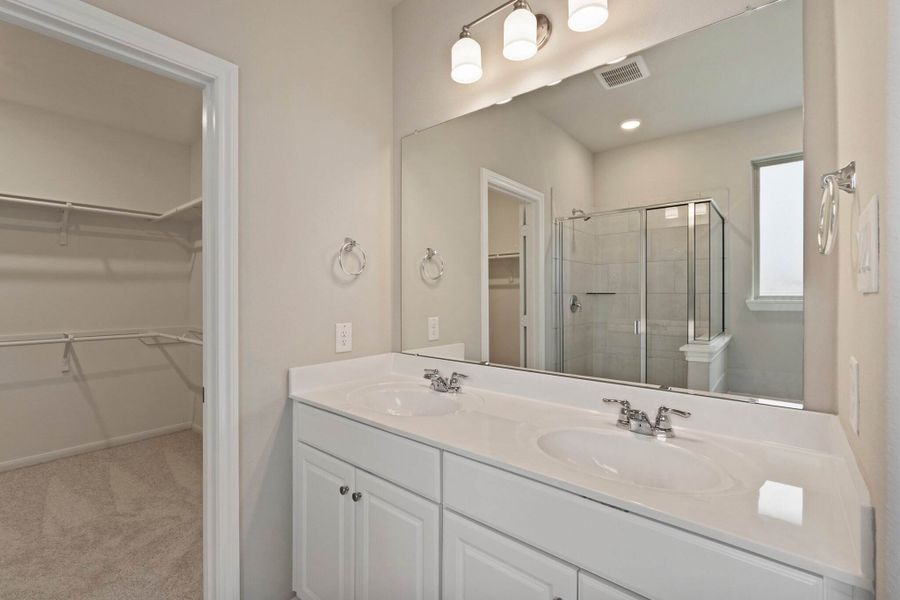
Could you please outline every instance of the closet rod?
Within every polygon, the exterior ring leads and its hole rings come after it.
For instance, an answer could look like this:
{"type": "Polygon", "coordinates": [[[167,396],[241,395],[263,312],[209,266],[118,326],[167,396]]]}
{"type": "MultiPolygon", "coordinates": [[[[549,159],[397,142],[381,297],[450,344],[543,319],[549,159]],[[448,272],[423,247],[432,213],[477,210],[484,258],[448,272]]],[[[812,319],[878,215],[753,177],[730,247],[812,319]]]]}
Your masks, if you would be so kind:
{"type": "Polygon", "coordinates": [[[188,202],[163,213],[159,213],[126,209],[107,208],[86,204],[41,198],[22,196],[10,194],[0,194],[0,201],[29,206],[34,206],[79,212],[132,218],[153,221],[159,221],[202,203],[202,197],[188,202]]]}
{"type": "Polygon", "coordinates": [[[157,337],[195,345],[203,346],[203,341],[195,338],[151,331],[129,333],[97,335],[75,336],[63,335],[65,336],[57,338],[40,338],[0,341],[0,347],[10,347],[40,345],[51,344],[65,344],[83,342],[136,339],[157,337]]]}
{"type": "Polygon", "coordinates": [[[153,221],[157,222],[165,219],[184,211],[199,205],[202,204],[202,197],[199,197],[176,207],[154,218],[153,221]]]}

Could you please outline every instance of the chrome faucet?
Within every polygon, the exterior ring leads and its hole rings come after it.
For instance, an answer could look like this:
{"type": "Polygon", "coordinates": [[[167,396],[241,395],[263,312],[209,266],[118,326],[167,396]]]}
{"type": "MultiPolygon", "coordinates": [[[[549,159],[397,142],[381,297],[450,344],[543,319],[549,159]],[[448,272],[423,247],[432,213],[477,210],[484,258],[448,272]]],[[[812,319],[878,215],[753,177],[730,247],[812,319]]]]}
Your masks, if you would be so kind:
{"type": "Polygon", "coordinates": [[[663,438],[673,438],[675,435],[669,415],[674,415],[684,418],[690,418],[691,412],[660,406],[654,421],[652,423],[646,412],[631,408],[630,401],[607,398],[603,398],[604,403],[613,403],[621,405],[617,422],[617,426],[638,434],[663,438]]]}
{"type": "Polygon", "coordinates": [[[464,374],[456,372],[452,373],[449,380],[441,376],[439,369],[424,369],[424,378],[431,381],[431,388],[435,391],[445,393],[457,393],[461,392],[461,379],[469,377],[464,374]]]}

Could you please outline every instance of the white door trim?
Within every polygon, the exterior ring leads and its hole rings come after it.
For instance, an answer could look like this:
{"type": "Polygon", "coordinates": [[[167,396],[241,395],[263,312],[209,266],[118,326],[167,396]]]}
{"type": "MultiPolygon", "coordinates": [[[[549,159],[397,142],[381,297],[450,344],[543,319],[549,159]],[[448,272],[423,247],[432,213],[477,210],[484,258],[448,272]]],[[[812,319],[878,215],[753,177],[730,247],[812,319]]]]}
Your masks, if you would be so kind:
{"type": "Polygon", "coordinates": [[[203,223],[204,246],[203,259],[204,382],[207,401],[204,405],[203,474],[203,557],[203,587],[205,600],[238,600],[240,596],[238,400],[238,67],[224,60],[78,0],[0,0],[0,19],[98,53],[203,89],[203,188],[204,200],[203,223]]]}
{"type": "Polygon", "coordinates": [[[480,215],[481,307],[481,361],[488,361],[490,336],[489,321],[488,198],[491,189],[511,195],[525,202],[530,210],[531,222],[534,227],[530,252],[534,269],[533,281],[539,284],[530,286],[530,290],[526,290],[529,296],[530,313],[533,317],[530,339],[531,357],[528,368],[544,369],[545,361],[545,291],[546,284],[544,273],[546,243],[545,230],[545,198],[543,193],[497,173],[485,168],[481,168],[480,183],[480,215]]]}

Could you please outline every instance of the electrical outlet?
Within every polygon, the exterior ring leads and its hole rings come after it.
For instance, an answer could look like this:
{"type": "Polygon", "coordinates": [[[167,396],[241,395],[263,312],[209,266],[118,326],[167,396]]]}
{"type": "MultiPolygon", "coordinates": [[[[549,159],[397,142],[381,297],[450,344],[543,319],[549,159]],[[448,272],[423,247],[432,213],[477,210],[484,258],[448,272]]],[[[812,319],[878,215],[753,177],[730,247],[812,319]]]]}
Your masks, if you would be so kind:
{"type": "Polygon", "coordinates": [[[859,415],[860,411],[859,392],[859,365],[858,361],[855,357],[851,356],[849,361],[850,369],[850,416],[849,414],[851,429],[859,436],[859,415]]]}
{"type": "Polygon", "coordinates": [[[439,317],[435,316],[433,317],[429,317],[427,320],[428,341],[435,341],[439,340],[439,317]]]}
{"type": "Polygon", "coordinates": [[[336,323],[335,328],[335,353],[343,353],[352,351],[352,323],[336,323]]]}

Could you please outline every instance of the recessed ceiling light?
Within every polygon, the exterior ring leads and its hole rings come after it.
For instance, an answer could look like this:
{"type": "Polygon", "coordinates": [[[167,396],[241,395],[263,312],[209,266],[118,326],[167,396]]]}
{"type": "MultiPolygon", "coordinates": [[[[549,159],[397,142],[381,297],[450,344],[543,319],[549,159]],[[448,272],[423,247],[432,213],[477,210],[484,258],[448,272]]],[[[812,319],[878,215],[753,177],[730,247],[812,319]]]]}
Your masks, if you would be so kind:
{"type": "Polygon", "coordinates": [[[626,55],[607,62],[606,64],[608,65],[612,65],[617,64],[624,61],[628,58],[628,55],[626,55]]]}
{"type": "Polygon", "coordinates": [[[497,102],[496,101],[496,105],[503,105],[508,103],[512,101],[514,99],[511,97],[497,102]]]}
{"type": "Polygon", "coordinates": [[[550,87],[558,85],[564,80],[561,79],[547,84],[547,87],[550,87]]]}
{"type": "Polygon", "coordinates": [[[641,126],[641,121],[638,119],[629,119],[624,121],[620,125],[621,129],[627,131],[631,131],[636,129],[641,126]]]}

